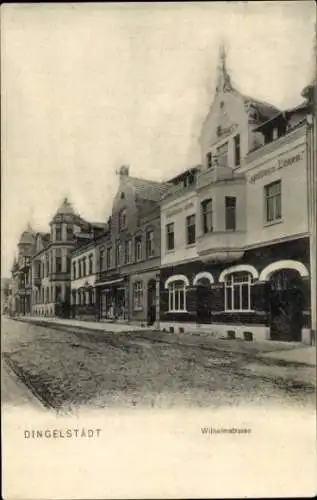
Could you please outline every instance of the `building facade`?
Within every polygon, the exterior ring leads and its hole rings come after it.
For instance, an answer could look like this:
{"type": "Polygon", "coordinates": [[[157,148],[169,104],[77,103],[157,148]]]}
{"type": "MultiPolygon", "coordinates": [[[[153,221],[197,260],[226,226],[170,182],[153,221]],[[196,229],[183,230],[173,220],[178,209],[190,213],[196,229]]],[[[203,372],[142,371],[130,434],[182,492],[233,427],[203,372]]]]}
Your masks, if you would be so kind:
{"type": "Polygon", "coordinates": [[[119,172],[119,187],[113,202],[112,213],[109,219],[105,233],[98,243],[97,250],[97,261],[98,273],[96,283],[96,295],[99,306],[99,319],[108,320],[130,321],[143,323],[147,322],[153,323],[155,319],[155,289],[160,266],[160,212],[159,201],[165,186],[160,183],[129,176],[129,167],[123,166],[119,172]]]}
{"type": "Polygon", "coordinates": [[[89,226],[89,223],[76,214],[70,202],[65,198],[50,223],[51,233],[36,233],[35,251],[32,260],[32,314],[35,316],[55,316],[68,317],[70,314],[71,253],[76,243],[76,234],[82,231],[86,231],[89,226]]]}
{"type": "Polygon", "coordinates": [[[32,257],[34,253],[35,239],[35,232],[32,227],[28,223],[26,230],[22,233],[17,246],[17,258],[15,258],[11,271],[10,290],[10,314],[15,315],[31,315],[32,299],[32,257]]]}
{"type": "Polygon", "coordinates": [[[309,236],[307,210],[307,103],[282,113],[274,107],[243,95],[233,87],[225,65],[225,58],[222,52],[215,98],[203,126],[200,140],[201,148],[202,166],[195,170],[195,180],[191,169],[178,177],[179,195],[175,187],[161,202],[162,237],[161,260],[161,328],[185,330],[203,328],[218,336],[254,339],[302,340],[309,343],[311,326],[309,236]],[[293,196],[296,191],[296,204],[293,196]]]}

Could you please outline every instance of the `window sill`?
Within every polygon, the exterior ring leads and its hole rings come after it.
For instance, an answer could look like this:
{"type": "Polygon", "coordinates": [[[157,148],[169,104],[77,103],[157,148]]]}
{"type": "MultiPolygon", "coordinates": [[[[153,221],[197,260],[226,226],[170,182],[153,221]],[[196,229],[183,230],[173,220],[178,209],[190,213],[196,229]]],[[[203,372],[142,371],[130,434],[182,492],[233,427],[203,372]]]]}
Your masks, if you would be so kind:
{"type": "Polygon", "coordinates": [[[189,311],[185,310],[170,310],[166,312],[170,313],[186,313],[189,311]]]}
{"type": "Polygon", "coordinates": [[[138,312],[143,311],[143,307],[134,307],[133,311],[136,312],[138,312]]]}
{"type": "Polygon", "coordinates": [[[165,253],[168,254],[175,253],[175,248],[171,249],[167,249],[165,253]]]}
{"type": "Polygon", "coordinates": [[[186,248],[190,248],[188,249],[193,248],[196,246],[196,241],[193,243],[188,243],[186,244],[186,248]]]}
{"type": "Polygon", "coordinates": [[[264,227],[269,227],[273,225],[279,224],[284,222],[284,220],[285,219],[282,218],[278,219],[264,223],[264,227]]]}

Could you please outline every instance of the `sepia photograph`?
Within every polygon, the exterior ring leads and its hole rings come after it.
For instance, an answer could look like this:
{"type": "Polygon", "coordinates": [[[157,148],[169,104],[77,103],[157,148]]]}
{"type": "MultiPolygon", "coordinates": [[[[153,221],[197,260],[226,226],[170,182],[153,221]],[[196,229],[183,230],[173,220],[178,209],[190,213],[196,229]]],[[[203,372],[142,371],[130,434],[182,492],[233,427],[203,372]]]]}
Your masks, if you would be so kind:
{"type": "Polygon", "coordinates": [[[310,496],[317,495],[316,468],[317,177],[316,114],[317,81],[316,2],[304,1],[223,2],[3,3],[1,7],[1,227],[1,384],[3,497],[7,500],[39,500],[99,498],[242,498],[310,496]]]}

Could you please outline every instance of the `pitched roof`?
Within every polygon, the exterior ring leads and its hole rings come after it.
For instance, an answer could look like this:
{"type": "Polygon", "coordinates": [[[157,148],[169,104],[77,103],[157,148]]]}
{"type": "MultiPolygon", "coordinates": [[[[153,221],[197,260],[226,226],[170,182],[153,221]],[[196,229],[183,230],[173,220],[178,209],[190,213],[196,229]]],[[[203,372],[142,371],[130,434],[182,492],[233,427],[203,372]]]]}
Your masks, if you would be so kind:
{"type": "Polygon", "coordinates": [[[129,183],[133,188],[135,192],[137,198],[152,201],[159,201],[161,195],[166,189],[166,184],[160,182],[147,180],[134,177],[129,177],[129,183]]]}

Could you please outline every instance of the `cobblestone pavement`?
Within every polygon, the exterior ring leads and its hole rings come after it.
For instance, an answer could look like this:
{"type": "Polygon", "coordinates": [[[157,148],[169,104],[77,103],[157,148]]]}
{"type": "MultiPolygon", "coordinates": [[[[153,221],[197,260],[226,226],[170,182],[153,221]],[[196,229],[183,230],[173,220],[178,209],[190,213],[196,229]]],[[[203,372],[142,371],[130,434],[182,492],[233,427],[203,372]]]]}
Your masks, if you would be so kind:
{"type": "MultiPolygon", "coordinates": [[[[3,344],[2,354],[4,365],[45,406],[62,411],[71,411],[84,406],[99,408],[120,406],[127,407],[141,406],[167,408],[178,406],[198,407],[230,405],[263,404],[270,402],[277,404],[310,406],[315,404],[315,366],[262,356],[264,351],[281,350],[283,346],[211,339],[195,336],[186,336],[141,330],[125,332],[97,331],[62,325],[41,326],[5,319],[2,324],[3,344]]],[[[2,399],[16,400],[9,387],[2,399]]]]}

